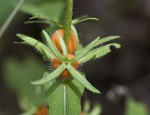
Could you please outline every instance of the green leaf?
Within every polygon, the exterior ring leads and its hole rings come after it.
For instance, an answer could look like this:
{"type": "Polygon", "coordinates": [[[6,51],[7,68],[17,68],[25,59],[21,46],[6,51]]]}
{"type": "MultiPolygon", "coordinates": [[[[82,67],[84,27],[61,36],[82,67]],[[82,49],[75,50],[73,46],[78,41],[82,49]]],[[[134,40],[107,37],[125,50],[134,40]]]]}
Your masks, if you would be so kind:
{"type": "Polygon", "coordinates": [[[72,80],[70,79],[64,82],[60,82],[57,78],[57,80],[55,80],[51,86],[46,92],[49,108],[49,114],[52,115],[72,115],[77,114],[75,115],[80,115],[81,111],[81,97],[83,93],[84,89],[84,88],[78,81],[74,79],[72,80]]]}
{"type": "Polygon", "coordinates": [[[102,38],[94,45],[97,46],[99,45],[107,42],[113,40],[120,38],[120,36],[110,36],[102,38]]]}
{"type": "Polygon", "coordinates": [[[83,57],[79,60],[78,61],[79,65],[80,64],[84,63],[90,60],[100,58],[106,55],[111,52],[110,46],[113,46],[118,49],[121,47],[119,44],[113,43],[111,44],[110,44],[103,46],[99,48],[97,48],[89,52],[83,57]]]}
{"type": "Polygon", "coordinates": [[[98,21],[99,19],[98,18],[90,17],[87,17],[78,19],[72,21],[72,25],[75,25],[82,22],[92,20],[98,21]]]}
{"type": "Polygon", "coordinates": [[[62,37],[58,31],[55,32],[57,33],[60,43],[60,44],[62,48],[63,53],[66,58],[68,57],[67,48],[65,43],[62,37]]]}
{"type": "Polygon", "coordinates": [[[30,18],[29,19],[33,21],[32,19],[37,19],[44,20],[46,23],[53,24],[56,26],[60,27],[58,28],[63,28],[63,25],[60,24],[53,20],[48,18],[49,17],[39,16],[34,16],[30,18]]]}
{"type": "Polygon", "coordinates": [[[60,52],[53,43],[50,37],[46,31],[42,30],[42,32],[45,38],[45,40],[47,43],[47,44],[51,49],[56,56],[56,57],[62,61],[63,60],[62,56],[60,52]]]}
{"type": "Polygon", "coordinates": [[[145,105],[137,101],[130,97],[128,97],[126,102],[125,115],[149,115],[148,112],[148,111],[145,105]]]}
{"type": "Polygon", "coordinates": [[[30,83],[36,85],[40,85],[48,82],[55,79],[57,77],[63,72],[66,67],[64,63],[62,64],[55,70],[51,73],[45,78],[44,77],[41,79],[30,83]]]}
{"type": "Polygon", "coordinates": [[[24,44],[28,44],[33,47],[38,51],[41,52],[39,53],[46,56],[44,57],[46,57],[50,60],[52,60],[54,57],[52,53],[51,53],[49,48],[48,47],[37,40],[28,36],[21,34],[17,34],[18,37],[25,41],[26,42],[21,42],[24,44]]]}
{"type": "Polygon", "coordinates": [[[68,63],[67,68],[73,77],[86,88],[91,91],[95,93],[99,93],[101,92],[94,87],[85,79],[84,75],[83,75],[73,68],[71,64],[68,63]]]}
{"type": "Polygon", "coordinates": [[[77,61],[83,57],[83,56],[87,54],[87,52],[89,52],[95,45],[99,40],[100,37],[97,37],[95,40],[90,43],[85,47],[83,48],[79,51],[77,53],[75,56],[75,61],[77,61]]]}

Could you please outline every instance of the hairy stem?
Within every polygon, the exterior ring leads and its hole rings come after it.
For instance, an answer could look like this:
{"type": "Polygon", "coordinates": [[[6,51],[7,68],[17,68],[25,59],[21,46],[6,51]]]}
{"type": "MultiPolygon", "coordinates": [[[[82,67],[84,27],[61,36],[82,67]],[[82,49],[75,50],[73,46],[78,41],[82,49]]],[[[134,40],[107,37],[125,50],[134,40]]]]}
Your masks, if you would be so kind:
{"type": "Polygon", "coordinates": [[[73,12],[73,0],[67,0],[66,13],[65,25],[63,26],[65,26],[65,30],[64,39],[66,46],[68,45],[70,33],[71,27],[72,18],[73,12]]]}

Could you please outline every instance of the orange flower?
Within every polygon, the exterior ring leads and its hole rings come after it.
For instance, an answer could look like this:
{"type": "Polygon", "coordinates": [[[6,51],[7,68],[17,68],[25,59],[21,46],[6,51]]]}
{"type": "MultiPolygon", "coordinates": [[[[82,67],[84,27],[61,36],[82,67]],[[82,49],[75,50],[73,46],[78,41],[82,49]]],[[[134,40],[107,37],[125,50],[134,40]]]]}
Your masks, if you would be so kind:
{"type": "MultiPolygon", "coordinates": [[[[69,53],[73,54],[75,51],[77,47],[77,41],[75,36],[73,32],[71,30],[69,40],[67,48],[68,49],[68,53],[69,53]]],[[[52,40],[55,45],[58,49],[58,50],[62,52],[62,48],[60,44],[58,36],[56,32],[54,32],[54,34],[52,36],[52,40]]],[[[60,29],[58,30],[57,30],[60,34],[62,37],[63,39],[64,37],[64,29],[60,29]]]]}
{"type": "Polygon", "coordinates": [[[83,111],[82,113],[81,111],[81,115],[84,115],[83,111]]]}
{"type": "Polygon", "coordinates": [[[34,115],[48,115],[48,110],[47,106],[41,106],[38,110],[34,115]]]}
{"type": "MultiPolygon", "coordinates": [[[[52,61],[52,67],[55,69],[57,69],[62,63],[58,58],[54,58],[52,61]]],[[[68,70],[66,69],[61,73],[61,77],[64,78],[69,78],[71,76],[68,70]]],[[[78,62],[74,62],[73,64],[72,62],[72,66],[76,69],[78,68],[78,62]]],[[[68,59],[72,59],[74,56],[72,54],[68,54],[68,59]]]]}
{"type": "MultiPolygon", "coordinates": [[[[41,106],[38,110],[34,115],[48,115],[48,110],[47,106],[41,106]]],[[[81,115],[84,115],[83,111],[82,113],[81,111],[81,115]]]]}

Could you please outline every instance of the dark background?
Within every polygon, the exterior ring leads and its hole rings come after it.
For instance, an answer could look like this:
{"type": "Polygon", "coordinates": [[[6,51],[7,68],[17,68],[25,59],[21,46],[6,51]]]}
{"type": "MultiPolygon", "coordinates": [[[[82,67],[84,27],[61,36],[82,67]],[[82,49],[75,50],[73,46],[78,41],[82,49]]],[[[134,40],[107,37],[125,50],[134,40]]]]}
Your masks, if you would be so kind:
{"type": "MultiPolygon", "coordinates": [[[[101,90],[102,94],[100,95],[95,95],[86,91],[83,97],[84,99],[87,98],[92,100],[93,102],[98,101],[103,105],[103,111],[102,115],[123,115],[124,111],[125,101],[125,97],[131,95],[136,99],[146,104],[150,111],[150,53],[150,1],[148,0],[79,0],[74,0],[74,17],[78,17],[84,14],[87,14],[93,17],[96,17],[100,19],[98,22],[93,21],[81,23],[77,27],[79,33],[79,37],[84,46],[91,41],[99,35],[103,37],[111,35],[120,35],[121,39],[114,41],[121,44],[122,48],[118,50],[112,48],[113,52],[106,56],[102,58],[95,61],[92,61],[84,65],[82,70],[86,73],[88,80],[96,87],[101,90]],[[123,94],[116,90],[118,87],[125,91],[123,94]],[[110,96],[107,92],[111,92],[115,96],[110,96]],[[127,87],[127,91],[123,89],[127,87]]],[[[16,96],[15,92],[9,90],[3,81],[4,76],[2,70],[3,61],[8,57],[15,56],[20,59],[29,54],[33,54],[41,58],[41,57],[34,52],[31,48],[25,47],[20,47],[13,44],[14,41],[18,41],[18,38],[14,35],[19,32],[34,36],[40,39],[40,33],[42,26],[37,24],[29,25],[23,25],[23,22],[27,20],[30,16],[20,12],[16,16],[20,17],[18,21],[14,23],[13,22],[4,34],[3,44],[4,46],[0,54],[0,103],[2,107],[0,109],[0,115],[15,115],[21,112],[17,103],[16,96]]]]}

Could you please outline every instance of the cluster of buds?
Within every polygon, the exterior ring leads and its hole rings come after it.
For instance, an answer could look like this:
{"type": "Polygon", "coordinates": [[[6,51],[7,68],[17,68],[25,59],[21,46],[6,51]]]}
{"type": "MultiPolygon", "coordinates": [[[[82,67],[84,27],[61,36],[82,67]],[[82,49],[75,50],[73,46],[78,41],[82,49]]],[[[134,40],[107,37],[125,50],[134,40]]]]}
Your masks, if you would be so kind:
{"type": "MultiPolygon", "coordinates": [[[[72,30],[70,33],[68,45],[67,44],[68,57],[67,55],[68,60],[70,60],[74,58],[74,54],[76,50],[78,43],[76,38],[72,30]]],[[[58,37],[57,31],[61,36],[61,38],[64,38],[64,29],[59,29],[61,30],[57,30],[52,36],[52,40],[55,45],[62,54],[63,57],[64,55],[62,49],[62,47],[59,40],[59,35],[58,37]]],[[[52,61],[52,67],[55,69],[57,69],[62,63],[58,58],[54,58],[52,61]]],[[[69,78],[71,75],[67,69],[65,69],[61,74],[60,76],[63,78],[69,78]]],[[[77,69],[78,67],[78,62],[76,62],[78,61],[74,62],[71,64],[73,68],[77,69]]]]}
{"type": "MultiPolygon", "coordinates": [[[[52,67],[55,70],[45,77],[39,80],[30,83],[37,85],[45,84],[46,83],[51,81],[55,79],[59,76],[59,77],[64,79],[72,77],[78,81],[80,83],[86,88],[91,91],[96,93],[100,93],[101,92],[94,87],[86,80],[85,75],[81,73],[77,70],[79,65],[87,62],[91,60],[100,58],[111,52],[110,46],[111,47],[112,46],[116,48],[117,49],[121,47],[120,44],[115,43],[111,43],[104,46],[100,45],[110,41],[121,37],[119,36],[111,36],[102,38],[98,37],[93,41],[86,46],[84,47],[78,48],[81,44],[79,40],[78,34],[76,29],[74,25],[83,21],[90,20],[98,20],[95,18],[83,18],[72,20],[71,31],[68,31],[69,35],[68,44],[65,43],[64,36],[65,32],[64,27],[56,22],[53,24],[55,24],[61,29],[56,30],[50,38],[49,34],[45,31],[42,31],[46,45],[35,39],[31,37],[22,34],[18,34],[16,35],[24,41],[20,43],[23,44],[29,45],[35,48],[39,53],[43,55],[44,59],[46,59],[51,62],[52,67]]],[[[47,21],[51,21],[52,20],[46,18],[40,17],[33,17],[29,19],[36,19],[34,18],[43,19],[47,21]]],[[[32,22],[31,20],[30,23],[32,22]]]]}

